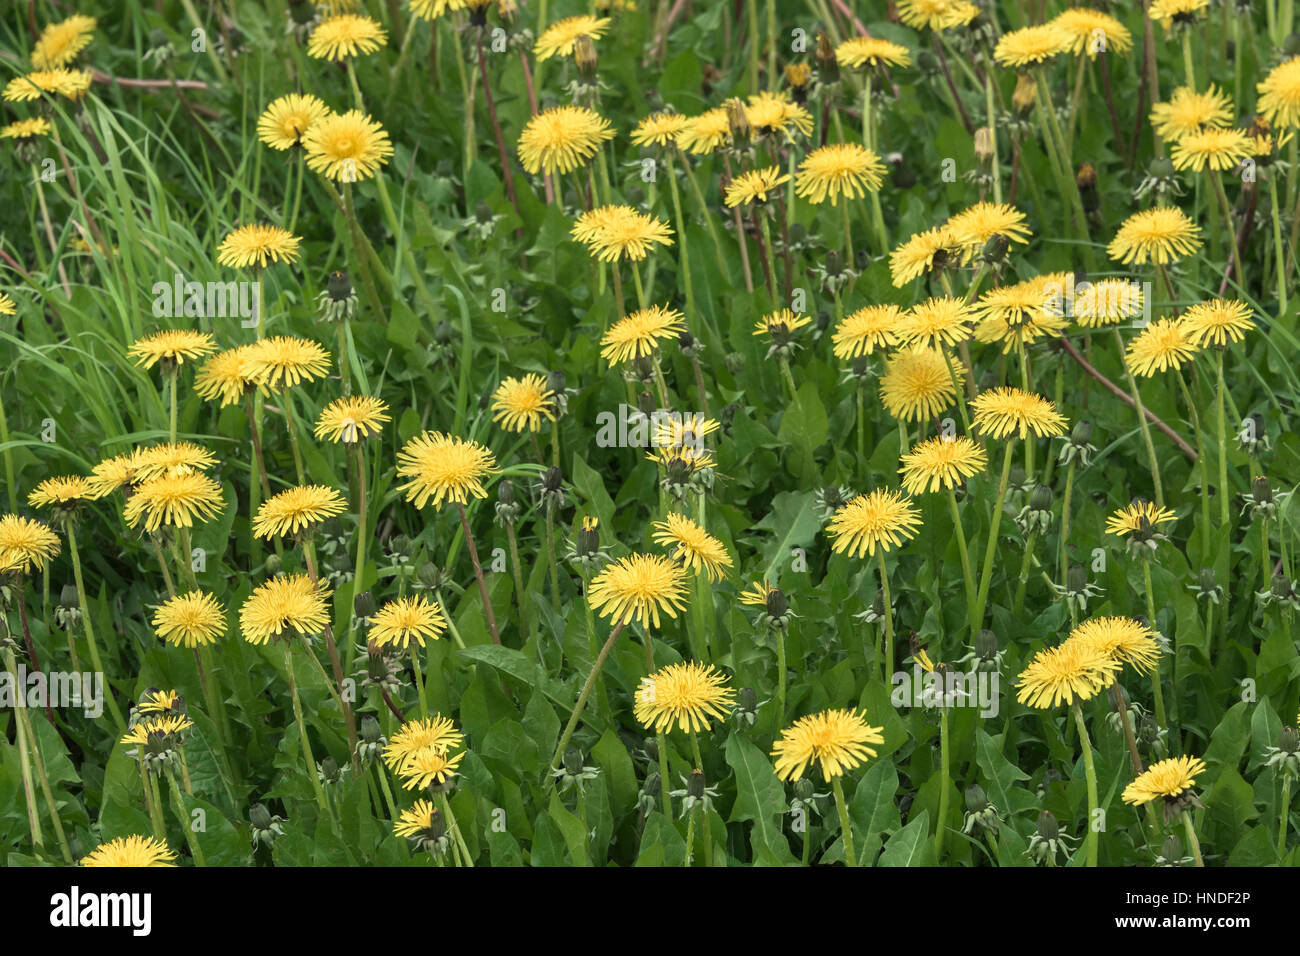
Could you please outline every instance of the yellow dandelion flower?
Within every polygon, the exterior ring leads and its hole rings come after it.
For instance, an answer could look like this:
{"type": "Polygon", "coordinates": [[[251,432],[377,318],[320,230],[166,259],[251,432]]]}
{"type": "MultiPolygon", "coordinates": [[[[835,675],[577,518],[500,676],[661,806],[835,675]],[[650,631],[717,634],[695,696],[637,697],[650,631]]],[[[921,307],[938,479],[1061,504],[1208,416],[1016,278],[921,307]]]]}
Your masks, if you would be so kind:
{"type": "Polygon", "coordinates": [[[795,194],[814,204],[821,204],[828,199],[834,207],[841,196],[849,200],[865,197],[868,193],[878,191],[883,183],[886,170],[877,153],[859,145],[850,143],[821,146],[807,154],[797,168],[795,179],[795,194]]]}
{"type": "Polygon", "coordinates": [[[600,206],[579,216],[571,230],[573,238],[587,247],[588,251],[601,262],[613,262],[623,259],[642,261],[655,243],[667,246],[672,244],[672,231],[666,222],[624,205],[600,206]]]}
{"type": "Polygon", "coordinates": [[[875,556],[877,548],[886,553],[913,537],[921,523],[920,512],[913,506],[909,497],[891,490],[879,489],[866,494],[856,496],[832,516],[826,530],[832,539],[832,550],[836,553],[846,553],[851,557],[875,556]]]}
{"type": "Polygon", "coordinates": [[[937,31],[967,25],[980,13],[978,7],[966,0],[898,0],[897,9],[900,22],[917,29],[927,28],[937,31]]]}
{"type": "Polygon", "coordinates": [[[1195,252],[1201,247],[1201,229],[1176,207],[1155,207],[1134,214],[1126,219],[1108,246],[1107,251],[1111,258],[1127,265],[1152,263],[1159,265],[1167,265],[1195,252]]]}
{"type": "Polygon", "coordinates": [[[277,98],[269,104],[258,120],[258,136],[263,143],[274,149],[283,151],[301,145],[304,136],[311,127],[331,112],[322,100],[314,96],[294,93],[277,98]]]}
{"type": "Polygon", "coordinates": [[[62,21],[45,26],[33,47],[31,57],[32,66],[38,70],[47,70],[65,67],[71,63],[91,44],[97,23],[96,18],[80,15],[74,15],[62,21]]]}
{"type": "Polygon", "coordinates": [[[255,342],[245,356],[245,375],[258,386],[277,391],[321,378],[330,370],[329,352],[314,341],[296,337],[274,336],[255,342]]]}
{"type": "Polygon", "coordinates": [[[650,308],[636,311],[613,324],[603,335],[601,341],[601,356],[612,364],[619,364],[654,354],[659,348],[662,341],[676,339],[685,328],[683,314],[673,309],[652,305],[650,308]]]}
{"type": "Polygon", "coordinates": [[[677,145],[680,137],[688,122],[687,118],[682,114],[674,112],[658,112],[641,120],[631,134],[630,138],[634,145],[645,147],[677,145]]]}
{"type": "Polygon", "coordinates": [[[993,53],[995,61],[1002,66],[1021,68],[1039,66],[1072,47],[1072,37],[1054,21],[1044,24],[1025,27],[1005,33],[999,39],[993,53]]]}
{"type": "Polygon", "coordinates": [[[191,442],[170,442],[138,449],[135,456],[137,480],[142,481],[169,474],[180,474],[192,471],[204,471],[213,467],[217,462],[216,456],[203,447],[191,442]]]}
{"type": "Polygon", "coordinates": [[[749,97],[744,109],[746,119],[750,126],[761,134],[780,134],[789,139],[795,131],[805,136],[811,135],[813,127],[812,114],[804,107],[791,101],[785,92],[762,91],[749,97]]]}
{"type": "Polygon", "coordinates": [[[156,635],[170,645],[190,649],[212,644],[225,635],[227,628],[226,609],[212,594],[201,591],[193,591],[170,598],[158,607],[152,620],[156,635]]]}
{"type": "Polygon", "coordinates": [[[0,315],[10,316],[17,314],[17,306],[13,299],[6,293],[0,291],[0,315]]]}
{"type": "Polygon", "coordinates": [[[438,607],[421,595],[396,599],[386,603],[372,617],[368,640],[380,647],[394,646],[402,650],[409,649],[413,644],[423,648],[426,640],[438,640],[446,629],[446,620],[438,607]]]}
{"type": "Polygon", "coordinates": [[[665,557],[647,554],[634,554],[608,564],[591,582],[588,592],[588,603],[600,616],[609,618],[614,625],[623,625],[635,621],[646,628],[661,626],[661,613],[673,618],[686,607],[685,571],[680,565],[665,557]]]}
{"type": "Polygon", "coordinates": [[[206,401],[219,400],[221,408],[239,401],[255,386],[248,363],[248,358],[253,349],[253,345],[244,345],[218,353],[206,361],[196,374],[194,386],[197,394],[206,401]]]}
{"type": "Polygon", "coordinates": [[[89,480],[82,476],[58,476],[42,480],[28,496],[28,503],[31,507],[40,508],[55,506],[66,506],[96,497],[93,493],[89,480]]]}
{"type": "Polygon", "coordinates": [[[562,57],[573,55],[575,45],[579,38],[584,36],[594,40],[602,37],[612,21],[607,18],[599,18],[588,15],[581,15],[562,19],[552,24],[544,30],[534,45],[533,51],[539,63],[557,55],[562,57]]]}
{"type": "Polygon", "coordinates": [[[845,361],[872,354],[877,349],[884,349],[898,345],[897,328],[903,318],[903,311],[895,304],[863,307],[846,316],[836,327],[832,335],[832,351],[835,356],[845,361]]]}
{"type": "Polygon", "coordinates": [[[913,495],[958,487],[968,478],[985,470],[987,466],[987,457],[984,449],[980,444],[965,436],[950,437],[936,436],[919,443],[902,457],[899,471],[903,489],[913,495]]]}
{"type": "Polygon", "coordinates": [[[546,377],[539,374],[528,374],[521,378],[507,377],[494,391],[491,402],[492,419],[508,431],[521,432],[526,429],[532,432],[540,430],[542,419],[554,422],[555,416],[552,406],[554,396],[547,383],[546,377]]]}
{"type": "Polygon", "coordinates": [[[963,301],[952,297],[938,297],[918,304],[903,315],[895,330],[900,343],[909,346],[922,346],[933,348],[944,346],[956,346],[970,338],[971,332],[970,324],[974,314],[970,307],[963,301]]]}
{"type": "Polygon", "coordinates": [[[830,781],[841,776],[877,755],[876,745],[884,744],[883,727],[871,727],[865,718],[865,713],[849,709],[833,709],[800,718],[782,732],[781,738],[774,743],[771,754],[775,759],[775,773],[782,781],[798,781],[810,765],[817,765],[824,780],[830,781]]]}
{"type": "Polygon", "coordinates": [[[1207,90],[1200,93],[1186,86],[1175,88],[1168,102],[1155,103],[1150,114],[1150,120],[1156,133],[1164,140],[1175,140],[1206,128],[1216,128],[1228,126],[1233,120],[1233,106],[1231,98],[1211,83],[1207,90]]]}
{"type": "Polygon", "coordinates": [[[1126,351],[1126,366],[1138,377],[1151,377],[1157,373],[1180,368],[1194,356],[1198,348],[1191,340],[1182,321],[1174,319],[1160,319],[1149,324],[1129,344],[1126,351]]]}
{"type": "Polygon", "coordinates": [[[1238,300],[1215,299],[1198,303],[1184,312],[1181,318],[1182,329],[1189,343],[1197,348],[1209,346],[1221,347],[1241,341],[1247,332],[1254,328],[1251,306],[1238,300]]]}
{"type": "Polygon", "coordinates": [[[1068,36],[1068,50],[1077,56],[1084,55],[1095,60],[1098,53],[1126,53],[1134,46],[1131,32],[1116,18],[1100,11],[1087,8],[1070,8],[1058,15],[1052,22],[1068,36]]]}
{"type": "Polygon", "coordinates": [[[1009,204],[980,202],[949,218],[945,225],[969,256],[981,251],[990,238],[996,235],[1004,236],[1009,241],[1023,244],[1027,243],[1032,234],[1024,214],[1009,204]]]}
{"type": "Polygon", "coordinates": [[[725,205],[730,208],[755,202],[767,202],[770,194],[776,194],[779,186],[790,180],[790,176],[782,174],[780,168],[773,166],[749,171],[739,175],[728,184],[725,191],[725,205]]]}
{"type": "Polygon", "coordinates": [[[359,110],[352,110],[342,114],[330,114],[322,117],[305,131],[302,138],[308,168],[333,181],[347,183],[370,179],[388,161],[394,151],[390,137],[381,124],[359,110]]]}
{"type": "Polygon", "coordinates": [[[1176,25],[1183,26],[1189,25],[1197,21],[1202,13],[1208,9],[1210,0],[1152,0],[1148,10],[1148,16],[1152,21],[1160,23],[1163,29],[1169,30],[1176,25]]]}
{"type": "Polygon", "coordinates": [[[651,440],[655,447],[701,449],[704,438],[714,433],[721,427],[718,421],[698,413],[691,413],[686,415],[676,414],[661,417],[655,422],[651,440]]]}
{"type": "Polygon", "coordinates": [[[133,343],[127,352],[141,367],[150,368],[160,362],[172,365],[181,365],[187,359],[192,360],[213,353],[216,349],[213,337],[207,333],[183,330],[165,330],[140,339],[133,343]]]}
{"type": "Polygon", "coordinates": [[[183,699],[173,690],[148,689],[142,697],[138,705],[138,710],[142,713],[169,713],[175,709],[182,709],[184,705],[183,699]]]}
{"type": "Polygon", "coordinates": [[[398,819],[394,823],[394,834],[406,838],[420,838],[432,828],[434,819],[440,814],[429,800],[419,799],[411,807],[401,812],[398,819]]]}
{"type": "Polygon", "coordinates": [[[1076,285],[1070,313],[1080,327],[1095,328],[1116,324],[1135,317],[1143,311],[1143,296],[1141,284],[1129,279],[1110,278],[1076,285]]]}
{"type": "Polygon", "coordinates": [[[314,582],[305,573],[276,576],[256,588],[240,607],[240,625],[245,640],[253,644],[263,645],[273,639],[288,639],[295,634],[310,637],[321,633],[329,623],[331,613],[326,601],[332,592],[322,582],[314,582]]]}
{"type": "Polygon", "coordinates": [[[283,262],[294,262],[298,258],[301,239],[280,227],[263,224],[249,224],[233,230],[222,241],[218,250],[218,263],[224,266],[242,268],[251,266],[262,270],[269,264],[283,262]]]}
{"type": "Polygon", "coordinates": [[[1000,387],[981,392],[972,403],[972,427],[982,435],[997,439],[1005,438],[1014,435],[1023,440],[1032,434],[1038,437],[1056,437],[1065,434],[1068,422],[1056,409],[1054,403],[1043,397],[1012,387],[1000,387]]]}
{"type": "Polygon", "coordinates": [[[518,141],[518,155],[526,171],[534,175],[544,171],[547,175],[563,174],[582,167],[599,151],[601,144],[615,136],[615,130],[603,117],[588,108],[575,105],[560,105],[544,111],[532,117],[525,126],[518,141]]]}
{"type": "Polygon", "coordinates": [[[192,527],[196,520],[207,520],[220,512],[224,504],[221,485],[198,470],[175,474],[164,474],[138,484],[126,504],[124,514],[129,526],[137,527],[143,519],[145,530],[152,533],[163,527],[192,527]]]}
{"type": "Polygon", "coordinates": [[[1256,84],[1259,95],[1257,109],[1271,124],[1285,128],[1300,128],[1300,56],[1286,61],[1271,70],[1264,80],[1256,84]]]}
{"type": "Polygon", "coordinates": [[[434,784],[441,784],[458,775],[458,768],[465,755],[464,751],[453,755],[433,749],[424,749],[413,754],[400,771],[404,788],[414,790],[422,790],[434,784]]]}
{"type": "Polygon", "coordinates": [[[88,480],[90,484],[93,498],[101,498],[125,486],[133,486],[140,480],[139,472],[142,462],[139,449],[128,453],[103,460],[94,467],[88,480]]]}
{"type": "Polygon", "coordinates": [[[975,340],[984,344],[999,343],[1003,353],[1020,352],[1028,345],[1047,337],[1059,337],[1069,324],[1064,317],[1063,300],[1064,284],[1059,276],[1050,275],[988,290],[981,298],[974,310],[979,320],[974,332],[975,340]]]}
{"type": "Polygon", "coordinates": [[[943,354],[933,349],[911,348],[901,350],[890,358],[880,381],[880,393],[883,405],[892,417],[905,422],[922,421],[936,416],[957,402],[957,386],[963,381],[964,373],[960,366],[953,367],[957,377],[956,385],[943,354]]]}
{"type": "Polygon", "coordinates": [[[858,69],[867,67],[894,66],[904,67],[911,65],[911,57],[906,47],[880,38],[863,36],[854,36],[840,43],[834,50],[837,63],[843,67],[858,69]]]}
{"type": "Polygon", "coordinates": [[[416,18],[431,22],[449,12],[453,12],[465,9],[467,5],[466,0],[409,0],[410,11],[416,18]]]}
{"type": "Polygon", "coordinates": [[[82,867],[170,867],[175,865],[176,854],[164,842],[153,837],[130,835],[101,844],[79,862],[82,867]]]}
{"type": "Polygon", "coordinates": [[[273,496],[260,505],[253,524],[254,535],[259,538],[281,537],[299,534],[346,510],[346,503],[336,489],[314,485],[291,487],[273,496]]]}
{"type": "Polygon", "coordinates": [[[382,760],[389,769],[399,774],[415,755],[425,751],[445,753],[464,744],[464,737],[451,720],[438,714],[429,717],[405,722],[390,738],[382,753],[382,760]]]}
{"type": "Polygon", "coordinates": [[[399,489],[419,509],[431,501],[436,509],[447,501],[465,505],[471,497],[484,498],[488,495],[481,481],[498,471],[495,456],[486,448],[473,440],[464,440],[438,432],[427,431],[407,442],[397,456],[397,477],[408,479],[399,489]]]}
{"type": "Polygon", "coordinates": [[[1157,799],[1175,802],[1186,795],[1195,785],[1196,778],[1208,769],[1203,759],[1186,755],[1179,757],[1169,758],[1155,763],[1126,786],[1122,794],[1122,802],[1133,805],[1142,805],[1157,799]]]}
{"type": "Polygon", "coordinates": [[[1243,131],[1233,128],[1205,128],[1185,134],[1175,142],[1169,155],[1176,169],[1198,172],[1206,170],[1224,171],[1237,168],[1245,158],[1251,155],[1252,141],[1243,131]]]}
{"type": "Polygon", "coordinates": [[[169,715],[148,717],[138,722],[125,734],[120,739],[120,743],[141,746],[153,744],[162,738],[162,742],[173,745],[179,745],[181,740],[167,741],[166,738],[176,737],[194,726],[193,721],[182,715],[169,715]]]}
{"type": "Polygon", "coordinates": [[[1176,514],[1171,509],[1160,507],[1149,501],[1136,501],[1116,511],[1107,518],[1106,531],[1121,537],[1139,531],[1145,522],[1154,527],[1176,520],[1176,514]]]}
{"type": "Polygon", "coordinates": [[[42,117],[36,117],[19,120],[0,128],[0,138],[16,140],[20,146],[32,142],[36,137],[49,135],[53,129],[49,121],[42,117]]]}
{"type": "Polygon", "coordinates": [[[370,396],[352,395],[335,400],[325,407],[318,418],[314,432],[316,439],[352,444],[379,434],[384,424],[390,421],[387,404],[381,400],[370,396]]]}
{"type": "Polygon", "coordinates": [[[712,719],[724,721],[735,703],[735,691],[726,686],[728,678],[712,666],[689,661],[669,665],[643,678],[634,695],[634,715],[643,726],[658,733],[666,733],[675,726],[687,733],[705,732],[710,728],[712,719]]]}
{"type": "Polygon", "coordinates": [[[727,110],[719,107],[687,120],[677,137],[677,145],[684,151],[698,155],[710,154],[731,142],[731,126],[727,110]]]}
{"type": "Polygon", "coordinates": [[[24,102],[38,99],[47,94],[57,94],[74,101],[86,96],[94,79],[91,70],[82,71],[62,69],[54,69],[34,72],[11,79],[5,86],[2,96],[5,101],[14,102],[24,102]]]}
{"type": "Polygon", "coordinates": [[[798,329],[811,324],[812,318],[805,314],[797,314],[789,309],[781,309],[763,316],[755,325],[754,336],[786,336],[798,329]]]}
{"type": "Polygon", "coordinates": [[[657,521],[652,524],[654,542],[671,549],[671,557],[682,565],[686,570],[703,574],[714,583],[725,575],[725,569],[732,567],[732,559],[720,541],[706,532],[702,527],[690,518],[671,511],[665,521],[657,521]]]}
{"type": "Polygon", "coordinates": [[[951,264],[959,263],[963,259],[964,247],[950,227],[943,225],[918,232],[890,252],[889,263],[891,279],[894,286],[900,288],[918,277],[951,264]]]}
{"type": "Polygon", "coordinates": [[[7,514],[0,518],[0,569],[23,574],[36,570],[45,571],[51,559],[60,552],[60,539],[44,523],[13,514],[7,514]]]}
{"type": "Polygon", "coordinates": [[[1057,646],[1038,651],[1017,678],[1017,702],[1039,709],[1048,709],[1061,703],[1070,704],[1089,700],[1110,685],[1121,668],[1121,664],[1092,643],[1067,641],[1057,646]]]}
{"type": "Polygon", "coordinates": [[[387,43],[387,33],[379,23],[369,17],[352,14],[340,14],[324,18],[309,35],[307,46],[308,55],[314,58],[340,62],[377,51],[387,43]]]}
{"type": "Polygon", "coordinates": [[[1088,644],[1094,649],[1122,664],[1130,664],[1138,673],[1149,674],[1156,668],[1161,654],[1161,647],[1156,633],[1147,625],[1131,617],[1112,616],[1090,619],[1074,629],[1067,640],[1088,644]]]}

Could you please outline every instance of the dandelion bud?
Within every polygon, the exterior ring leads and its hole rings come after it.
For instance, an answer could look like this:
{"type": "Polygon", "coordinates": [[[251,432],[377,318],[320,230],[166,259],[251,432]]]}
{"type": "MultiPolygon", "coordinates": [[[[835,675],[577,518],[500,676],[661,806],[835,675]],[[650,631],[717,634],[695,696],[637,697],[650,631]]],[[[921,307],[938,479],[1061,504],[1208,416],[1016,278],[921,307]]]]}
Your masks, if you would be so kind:
{"type": "Polygon", "coordinates": [[[1252,497],[1256,505],[1268,505],[1273,503],[1273,494],[1271,488],[1271,484],[1268,478],[1264,476],[1256,476],[1252,482],[1252,497]]]}
{"type": "Polygon", "coordinates": [[[340,768],[336,760],[331,756],[327,756],[321,761],[320,768],[320,774],[323,782],[332,784],[338,782],[341,776],[340,768]]]}
{"type": "Polygon", "coordinates": [[[574,43],[574,59],[580,78],[587,83],[591,83],[595,80],[598,62],[598,58],[594,44],[590,37],[585,34],[577,38],[574,43]]]}
{"type": "Polygon", "coordinates": [[[61,590],[59,605],[66,610],[78,610],[80,605],[78,589],[73,585],[64,585],[61,590]]]}
{"type": "Polygon", "coordinates": [[[544,494],[557,494],[562,491],[563,479],[563,474],[561,469],[556,466],[551,466],[543,473],[541,483],[544,494]]]}
{"type": "Polygon", "coordinates": [[[335,301],[342,301],[348,299],[353,293],[353,286],[347,274],[342,271],[335,271],[329,274],[327,282],[327,291],[329,298],[335,301]]]}
{"type": "Polygon", "coordinates": [[[588,516],[583,518],[582,526],[577,535],[577,553],[583,557],[589,557],[600,551],[600,536],[598,524],[598,519],[593,516],[588,516]]]}
{"type": "Polygon", "coordinates": [[[265,569],[268,576],[275,576],[281,571],[281,561],[278,555],[274,554],[269,554],[265,563],[265,569]]]}
{"type": "Polygon", "coordinates": [[[767,592],[765,604],[766,613],[772,618],[779,619],[785,615],[788,609],[788,601],[783,592],[778,588],[773,587],[767,592]]]}
{"type": "Polygon", "coordinates": [[[1037,823],[1038,834],[1043,840],[1053,841],[1059,838],[1059,824],[1055,817],[1048,811],[1045,810],[1040,812],[1037,823]]]}
{"type": "Polygon", "coordinates": [[[1022,73],[1018,77],[1016,86],[1013,93],[1012,100],[1013,106],[1022,116],[1028,114],[1033,108],[1036,102],[1036,86],[1033,79],[1027,74],[1022,73]]]}
{"type": "Polygon", "coordinates": [[[1300,751],[1300,732],[1295,728],[1287,727],[1283,727],[1279,733],[1278,741],[1277,745],[1279,750],[1288,755],[1295,754],[1300,751]]]}
{"type": "Polygon", "coordinates": [[[974,151],[976,159],[983,164],[989,162],[993,155],[993,134],[991,129],[985,125],[976,129],[974,135],[974,151]]]}
{"type": "Polygon", "coordinates": [[[272,820],[271,814],[262,803],[256,803],[250,807],[249,816],[250,822],[255,829],[264,830],[270,827],[272,820]]]}
{"type": "Polygon", "coordinates": [[[497,495],[499,503],[506,506],[513,506],[516,502],[516,498],[512,482],[508,479],[504,479],[497,485],[497,495]]]}
{"type": "Polygon", "coordinates": [[[582,754],[576,748],[571,746],[566,749],[563,759],[563,764],[566,772],[571,775],[575,776],[582,772],[583,764],[582,754]]]}
{"type": "Polygon", "coordinates": [[[986,795],[982,788],[977,784],[973,784],[966,788],[964,795],[966,810],[971,813],[979,813],[986,809],[989,805],[986,795]]]}
{"type": "Polygon", "coordinates": [[[1217,588],[1217,581],[1214,569],[1210,568],[1202,568],[1199,573],[1198,578],[1199,590],[1207,592],[1214,592],[1217,588]]]}
{"type": "Polygon", "coordinates": [[[1074,564],[1069,566],[1067,573],[1067,590],[1076,593],[1084,590],[1087,586],[1087,570],[1081,565],[1074,564]]]}
{"type": "Polygon", "coordinates": [[[992,266],[996,266],[1004,261],[1009,250],[1010,240],[1005,234],[995,233],[985,243],[981,253],[981,258],[984,263],[992,266]]]}
{"type": "Polygon", "coordinates": [[[652,771],[647,775],[643,789],[643,793],[653,794],[657,793],[661,788],[661,777],[657,771],[652,771]]]}
{"type": "Polygon", "coordinates": [[[933,77],[940,73],[942,67],[939,60],[927,49],[920,49],[917,55],[917,66],[924,76],[929,77],[933,77]]]}
{"type": "Polygon", "coordinates": [[[368,618],[372,616],[376,609],[374,598],[371,592],[367,590],[356,595],[353,602],[354,608],[354,614],[359,618],[368,618]]]}
{"type": "Polygon", "coordinates": [[[795,797],[802,802],[806,802],[812,799],[815,794],[815,787],[809,777],[805,776],[799,779],[795,784],[794,789],[795,797]]]}
{"type": "Polygon", "coordinates": [[[801,105],[806,102],[812,78],[812,70],[808,63],[787,64],[784,72],[787,85],[791,92],[793,101],[801,105]]]}
{"type": "Polygon", "coordinates": [[[435,588],[440,584],[441,578],[441,571],[437,566],[431,562],[426,562],[422,564],[417,573],[417,577],[422,585],[427,588],[435,588]]]}
{"type": "Polygon", "coordinates": [[[745,358],[743,354],[736,352],[730,352],[724,358],[724,364],[730,374],[734,376],[739,374],[743,370],[745,362],[745,358]]]}
{"type": "Polygon", "coordinates": [[[453,331],[449,322],[444,319],[435,324],[434,331],[434,341],[436,345],[445,346],[451,342],[453,335],[453,331]]]}
{"type": "MultiPolygon", "coordinates": [[[[656,763],[658,759],[658,753],[657,740],[653,737],[646,737],[643,742],[643,749],[650,762],[656,763]]],[[[647,777],[647,785],[649,781],[649,777],[647,777]]]]}
{"type": "Polygon", "coordinates": [[[1155,179],[1165,179],[1172,178],[1175,174],[1175,170],[1171,160],[1164,156],[1154,158],[1148,166],[1148,176],[1155,179]]]}
{"type": "Polygon", "coordinates": [[[1284,600],[1290,596],[1291,592],[1291,588],[1290,583],[1284,574],[1277,573],[1272,576],[1271,588],[1270,591],[1274,599],[1279,600],[1284,600]]]}
{"type": "Polygon", "coordinates": [[[752,131],[748,119],[744,102],[736,96],[725,101],[723,105],[727,112],[729,124],[733,141],[738,147],[742,147],[749,142],[752,131]]]}
{"type": "Polygon", "coordinates": [[[976,635],[974,642],[975,653],[980,660],[987,661],[995,659],[999,649],[999,644],[996,634],[988,629],[981,629],[976,635]]]}
{"type": "Polygon", "coordinates": [[[1034,510],[1041,511],[1047,511],[1051,509],[1054,498],[1053,492],[1049,485],[1042,484],[1038,484],[1033,491],[1031,498],[1031,506],[1034,510]]]}
{"type": "Polygon", "coordinates": [[[549,392],[556,393],[561,393],[565,391],[567,387],[567,378],[565,373],[561,370],[554,370],[548,373],[546,387],[549,392]]]}
{"type": "Polygon", "coordinates": [[[1160,854],[1163,860],[1171,864],[1176,863],[1182,859],[1183,849],[1181,841],[1177,835],[1171,833],[1163,841],[1160,854]]]}
{"type": "Polygon", "coordinates": [[[816,42],[816,56],[821,79],[824,84],[833,84],[840,81],[840,72],[834,46],[828,34],[821,30],[817,35],[816,42]]]}
{"type": "Polygon", "coordinates": [[[364,715],[361,721],[359,731],[362,740],[368,743],[374,743],[380,740],[382,736],[382,730],[380,724],[374,716],[370,715],[364,715]]]}
{"type": "Polygon", "coordinates": [[[1079,166],[1076,175],[1076,185],[1081,190],[1088,190],[1096,188],[1098,179],[1097,172],[1093,165],[1085,162],[1079,166]]]}
{"type": "Polygon", "coordinates": [[[1152,716],[1148,714],[1141,719],[1137,727],[1139,740],[1145,744],[1149,745],[1156,742],[1159,738],[1160,730],[1156,721],[1152,716]]]}
{"type": "Polygon", "coordinates": [[[637,402],[638,410],[643,414],[647,416],[652,415],[657,409],[657,403],[654,397],[647,391],[643,391],[638,395],[637,402]]]}
{"type": "Polygon", "coordinates": [[[750,687],[745,687],[739,691],[737,709],[747,712],[754,712],[758,706],[757,694],[754,688],[750,687]]]}
{"type": "Polygon", "coordinates": [[[697,768],[692,770],[688,782],[687,788],[689,797],[694,800],[700,800],[705,796],[706,780],[703,771],[697,768]]]}

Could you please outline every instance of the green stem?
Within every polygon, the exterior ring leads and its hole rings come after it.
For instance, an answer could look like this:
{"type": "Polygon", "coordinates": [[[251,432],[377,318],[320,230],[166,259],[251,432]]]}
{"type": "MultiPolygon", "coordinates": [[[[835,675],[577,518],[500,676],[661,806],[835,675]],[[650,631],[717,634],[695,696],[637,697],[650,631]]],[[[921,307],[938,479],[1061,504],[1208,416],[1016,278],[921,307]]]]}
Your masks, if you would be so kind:
{"type": "Polygon", "coordinates": [[[855,853],[850,820],[841,782],[841,778],[837,776],[831,779],[844,846],[845,866],[856,867],[858,863],[855,853]]]}
{"type": "Polygon", "coordinates": [[[1140,433],[1142,437],[1147,455],[1149,471],[1152,477],[1156,506],[1164,507],[1164,496],[1158,461],[1137,382],[1128,364],[1125,354],[1123,341],[1117,328],[1112,328],[1120,360],[1124,368],[1138,420],[1140,433]]]}
{"type": "Polygon", "coordinates": [[[978,629],[974,616],[976,590],[974,577],[969,555],[968,545],[956,499],[955,490],[951,485],[947,490],[948,501],[963,571],[963,575],[967,606],[968,623],[972,634],[978,629]]]}
{"type": "Polygon", "coordinates": [[[583,710],[604,664],[618,636],[625,627],[626,621],[616,625],[597,656],[581,690],[573,711],[565,727],[549,765],[551,771],[557,768],[580,720],[583,710]]]}
{"type": "MultiPolygon", "coordinates": [[[[65,519],[65,532],[68,540],[70,557],[73,565],[74,579],[77,589],[84,628],[92,664],[97,673],[107,674],[103,664],[94,631],[93,620],[85,587],[75,530],[71,519],[65,519]]],[[[106,698],[111,715],[120,733],[126,731],[126,724],[111,692],[106,698]]]]}
{"type": "Polygon", "coordinates": [[[998,531],[1002,516],[1003,506],[1008,484],[1015,441],[1008,441],[1004,454],[1004,459],[982,566],[979,589],[976,597],[974,622],[972,626],[972,640],[983,623],[996,548],[998,531]]]}
{"type": "Polygon", "coordinates": [[[1188,809],[1182,810],[1182,817],[1187,838],[1193,853],[1194,860],[1197,867],[1204,867],[1204,862],[1202,856],[1199,842],[1188,809]]]}
{"type": "Polygon", "coordinates": [[[941,768],[939,805],[934,842],[935,858],[936,865],[941,860],[946,833],[946,821],[948,816],[950,779],[949,721],[947,706],[940,709],[940,736],[941,768]]]}
{"type": "Polygon", "coordinates": [[[885,646],[883,662],[885,669],[885,679],[887,683],[894,671],[893,665],[894,635],[893,617],[888,574],[885,561],[884,549],[880,548],[877,553],[883,605],[883,611],[885,627],[885,646]]]}
{"type": "Polygon", "coordinates": [[[1088,867],[1096,867],[1098,863],[1098,851],[1099,833],[1094,825],[1094,814],[1098,807],[1097,782],[1092,746],[1086,725],[1077,698],[1071,704],[1071,708],[1079,735],[1085,768],[1088,804],[1086,858],[1088,867]]]}

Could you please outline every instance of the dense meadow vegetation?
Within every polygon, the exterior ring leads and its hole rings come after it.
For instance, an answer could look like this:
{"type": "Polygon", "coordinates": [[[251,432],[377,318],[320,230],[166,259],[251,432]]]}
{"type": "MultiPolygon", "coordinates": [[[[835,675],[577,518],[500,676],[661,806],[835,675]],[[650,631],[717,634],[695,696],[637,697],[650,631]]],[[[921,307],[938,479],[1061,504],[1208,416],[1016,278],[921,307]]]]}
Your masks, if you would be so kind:
{"type": "Polygon", "coordinates": [[[1150,0],[1082,5],[1036,0],[10,0],[0,12],[0,861],[9,866],[1295,866],[1300,860],[1297,610],[1297,248],[1300,243],[1300,45],[1293,0],[1150,0]]]}

